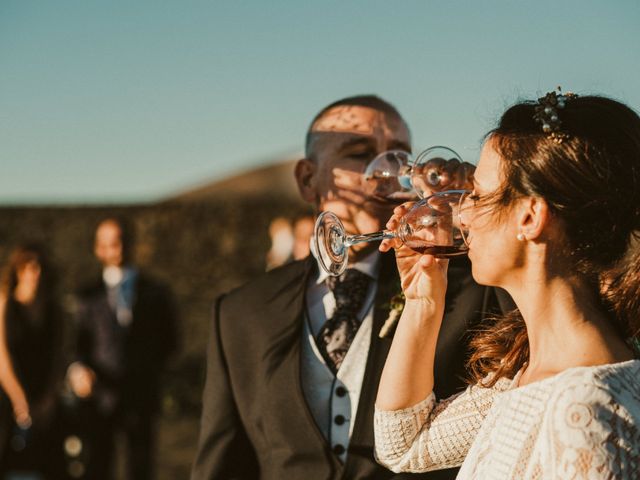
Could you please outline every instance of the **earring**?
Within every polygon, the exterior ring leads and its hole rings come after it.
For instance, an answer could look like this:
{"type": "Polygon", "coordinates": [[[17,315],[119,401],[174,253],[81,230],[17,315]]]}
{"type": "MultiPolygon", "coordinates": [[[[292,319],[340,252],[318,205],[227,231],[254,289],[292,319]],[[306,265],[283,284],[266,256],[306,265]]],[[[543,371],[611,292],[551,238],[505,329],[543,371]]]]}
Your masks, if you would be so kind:
{"type": "Polygon", "coordinates": [[[525,239],[525,235],[521,232],[519,233],[518,233],[516,237],[518,241],[524,241],[525,239]]]}

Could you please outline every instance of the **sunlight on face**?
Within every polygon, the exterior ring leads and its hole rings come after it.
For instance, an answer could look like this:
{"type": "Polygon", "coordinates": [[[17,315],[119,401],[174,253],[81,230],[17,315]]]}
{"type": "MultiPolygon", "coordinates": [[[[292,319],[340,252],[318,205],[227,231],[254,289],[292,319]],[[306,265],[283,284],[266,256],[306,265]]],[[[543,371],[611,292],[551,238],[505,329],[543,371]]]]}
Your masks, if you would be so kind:
{"type": "Polygon", "coordinates": [[[311,131],[318,133],[322,132],[327,133],[346,133],[358,135],[373,135],[377,123],[376,118],[381,112],[367,107],[348,105],[340,105],[329,110],[313,124],[311,131]]]}
{"type": "Polygon", "coordinates": [[[319,209],[331,211],[338,216],[349,233],[368,233],[381,229],[392,213],[395,203],[370,196],[365,194],[363,174],[367,166],[376,156],[385,151],[395,149],[410,150],[410,137],[408,129],[404,122],[398,115],[368,107],[358,106],[338,106],[325,113],[312,127],[312,153],[317,166],[315,181],[319,209]]]}

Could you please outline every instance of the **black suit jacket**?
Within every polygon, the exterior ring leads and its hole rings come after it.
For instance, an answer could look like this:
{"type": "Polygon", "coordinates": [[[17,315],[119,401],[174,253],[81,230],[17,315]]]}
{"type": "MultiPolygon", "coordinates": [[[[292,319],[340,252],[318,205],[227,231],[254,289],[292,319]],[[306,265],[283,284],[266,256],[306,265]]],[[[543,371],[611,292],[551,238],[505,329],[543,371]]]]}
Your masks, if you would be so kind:
{"type": "Polygon", "coordinates": [[[93,369],[97,378],[94,396],[98,409],[104,414],[109,414],[119,407],[152,415],[157,407],[159,391],[159,378],[168,357],[177,346],[177,322],[173,299],[168,288],[140,272],[136,281],[131,324],[127,327],[120,326],[108,302],[106,287],[101,279],[91,284],[80,292],[78,300],[77,325],[77,359],[93,369]]]}
{"type": "MultiPolygon", "coordinates": [[[[389,313],[387,304],[400,283],[392,254],[383,256],[375,305],[371,343],[357,413],[345,465],[341,463],[316,425],[303,394],[300,377],[301,345],[305,291],[309,274],[316,264],[313,258],[293,263],[267,273],[216,301],[211,328],[199,445],[191,480],[256,479],[318,480],[322,479],[453,478],[457,472],[450,470],[417,475],[396,475],[376,463],[373,454],[373,422],[374,404],[380,376],[392,338],[379,339],[378,334],[389,313]]],[[[450,261],[446,312],[438,342],[435,367],[436,395],[445,397],[462,389],[468,326],[481,320],[481,312],[498,309],[495,290],[477,285],[472,279],[467,257],[450,261]]]]}

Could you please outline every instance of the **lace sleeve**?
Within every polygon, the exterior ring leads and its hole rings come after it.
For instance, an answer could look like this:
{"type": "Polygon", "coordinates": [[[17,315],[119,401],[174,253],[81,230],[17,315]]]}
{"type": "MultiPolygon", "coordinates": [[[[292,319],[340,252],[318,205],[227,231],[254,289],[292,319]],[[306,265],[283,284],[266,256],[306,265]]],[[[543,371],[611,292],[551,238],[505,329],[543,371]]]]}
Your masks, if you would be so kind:
{"type": "MultiPolygon", "coordinates": [[[[547,412],[547,421],[543,422],[544,435],[549,440],[545,442],[550,450],[547,464],[553,467],[552,477],[559,479],[579,479],[640,478],[640,428],[633,416],[637,417],[640,411],[629,412],[623,403],[615,400],[610,391],[599,385],[567,385],[551,402],[547,412]]],[[[637,399],[633,404],[638,405],[637,399]]]]}
{"type": "Polygon", "coordinates": [[[496,394],[507,389],[510,383],[508,379],[501,379],[491,388],[470,385],[465,391],[437,403],[433,393],[417,405],[397,411],[381,411],[376,408],[374,417],[375,449],[377,461],[394,472],[422,472],[459,466],[463,461],[482,423],[492,404],[496,394]]]}

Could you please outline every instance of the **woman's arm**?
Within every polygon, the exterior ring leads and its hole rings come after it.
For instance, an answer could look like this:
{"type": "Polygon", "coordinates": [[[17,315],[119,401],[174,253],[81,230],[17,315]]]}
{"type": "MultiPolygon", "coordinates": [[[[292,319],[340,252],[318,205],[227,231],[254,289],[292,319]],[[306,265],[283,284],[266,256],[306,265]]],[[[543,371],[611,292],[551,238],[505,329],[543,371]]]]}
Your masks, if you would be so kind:
{"type": "Polygon", "coordinates": [[[399,410],[387,411],[376,409],[374,421],[376,456],[377,461],[394,472],[423,472],[432,470],[456,467],[462,464],[497,394],[509,387],[510,381],[502,378],[492,387],[471,386],[461,393],[436,403],[435,395],[431,392],[428,397],[414,406],[399,410]]]}
{"type": "Polygon", "coordinates": [[[11,401],[16,421],[19,425],[26,425],[30,424],[30,418],[29,407],[25,393],[15,374],[11,360],[7,343],[6,332],[6,313],[7,299],[5,295],[0,293],[0,386],[4,390],[11,401]]]}
{"type": "MultiPolygon", "coordinates": [[[[396,248],[396,260],[406,300],[381,377],[376,403],[377,408],[381,410],[397,410],[410,407],[425,399],[433,389],[434,377],[433,372],[436,343],[444,311],[444,302],[447,284],[447,261],[435,258],[430,255],[420,255],[406,247],[397,238],[381,242],[380,250],[385,251],[396,248]]],[[[386,228],[395,229],[408,208],[407,204],[396,208],[386,228]]]]}
{"type": "MultiPolygon", "coordinates": [[[[434,364],[436,344],[444,312],[448,262],[429,255],[418,255],[395,239],[382,242],[380,249],[385,251],[395,247],[398,268],[406,301],[381,378],[376,404],[376,416],[374,425],[376,441],[376,454],[379,462],[394,471],[424,471],[457,466],[461,464],[477,432],[497,390],[470,386],[464,393],[437,404],[434,393],[434,364]]],[[[407,207],[397,207],[387,227],[391,229],[396,228],[407,207]]]]}

